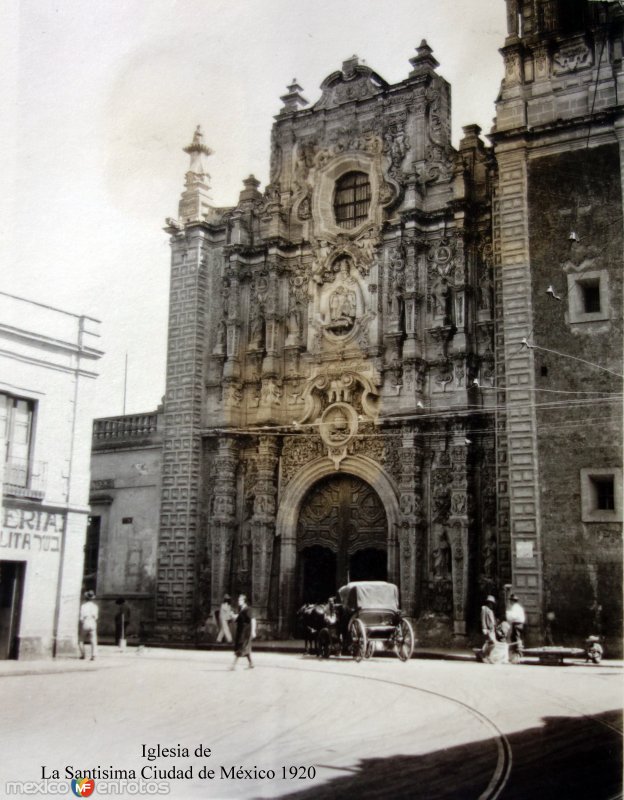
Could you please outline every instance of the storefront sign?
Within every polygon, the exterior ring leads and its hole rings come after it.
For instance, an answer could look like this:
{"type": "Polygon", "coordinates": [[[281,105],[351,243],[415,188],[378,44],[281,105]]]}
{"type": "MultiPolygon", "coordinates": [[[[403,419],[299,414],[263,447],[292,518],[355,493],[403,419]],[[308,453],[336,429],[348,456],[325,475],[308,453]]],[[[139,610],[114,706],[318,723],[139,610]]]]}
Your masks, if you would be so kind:
{"type": "Polygon", "coordinates": [[[66,516],[62,513],[40,509],[35,510],[10,507],[4,507],[2,511],[2,526],[0,530],[0,550],[5,549],[18,550],[22,552],[60,552],[61,539],[65,529],[66,516]]]}

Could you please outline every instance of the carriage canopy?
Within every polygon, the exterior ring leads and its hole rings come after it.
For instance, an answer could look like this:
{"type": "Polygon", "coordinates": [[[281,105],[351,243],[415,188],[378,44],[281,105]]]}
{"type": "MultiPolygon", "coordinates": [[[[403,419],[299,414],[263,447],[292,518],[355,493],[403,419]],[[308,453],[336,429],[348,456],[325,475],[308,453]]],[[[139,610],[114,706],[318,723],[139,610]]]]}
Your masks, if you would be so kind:
{"type": "Polygon", "coordinates": [[[381,581],[364,581],[362,582],[352,582],[340,588],[338,592],[343,607],[352,612],[364,609],[385,609],[395,611],[399,611],[399,597],[397,585],[381,581]]]}

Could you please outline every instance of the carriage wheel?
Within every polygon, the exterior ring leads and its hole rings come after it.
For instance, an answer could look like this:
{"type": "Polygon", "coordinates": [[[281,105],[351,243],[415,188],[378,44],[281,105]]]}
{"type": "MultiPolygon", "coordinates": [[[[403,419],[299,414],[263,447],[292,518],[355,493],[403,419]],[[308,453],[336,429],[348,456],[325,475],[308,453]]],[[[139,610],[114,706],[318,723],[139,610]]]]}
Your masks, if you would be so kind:
{"type": "Polygon", "coordinates": [[[362,660],[365,656],[367,647],[367,637],[365,627],[360,619],[353,619],[349,625],[349,631],[351,642],[351,652],[354,659],[358,662],[362,660]]]}
{"type": "Polygon", "coordinates": [[[365,657],[366,659],[370,659],[374,655],[375,649],[375,642],[369,639],[367,642],[365,657]]]}
{"type": "Polygon", "coordinates": [[[414,636],[412,628],[408,620],[402,618],[400,623],[396,626],[394,636],[394,650],[399,659],[404,662],[410,659],[412,655],[414,647],[414,636]]]}
{"type": "Polygon", "coordinates": [[[318,654],[321,658],[326,659],[330,658],[331,650],[331,637],[328,629],[324,628],[319,632],[318,637],[318,654]]]}

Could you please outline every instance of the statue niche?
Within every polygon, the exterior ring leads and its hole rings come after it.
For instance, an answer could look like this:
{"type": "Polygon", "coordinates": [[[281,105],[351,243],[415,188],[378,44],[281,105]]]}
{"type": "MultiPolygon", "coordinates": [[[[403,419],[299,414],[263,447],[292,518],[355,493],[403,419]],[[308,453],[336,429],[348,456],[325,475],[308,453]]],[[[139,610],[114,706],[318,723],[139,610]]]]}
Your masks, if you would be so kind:
{"type": "Polygon", "coordinates": [[[351,258],[343,255],[335,261],[333,266],[334,278],[329,282],[324,284],[320,292],[319,305],[319,319],[322,329],[326,332],[336,337],[344,337],[353,330],[358,317],[362,316],[363,310],[363,297],[361,288],[357,279],[351,258]]]}

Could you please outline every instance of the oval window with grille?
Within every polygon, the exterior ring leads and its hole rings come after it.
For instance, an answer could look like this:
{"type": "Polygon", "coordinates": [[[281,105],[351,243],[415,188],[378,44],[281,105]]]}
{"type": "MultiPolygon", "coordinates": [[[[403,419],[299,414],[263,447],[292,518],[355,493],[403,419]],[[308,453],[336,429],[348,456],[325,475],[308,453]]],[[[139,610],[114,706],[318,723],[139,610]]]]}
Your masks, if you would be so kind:
{"type": "Polygon", "coordinates": [[[352,171],[343,175],[336,181],[334,197],[334,209],[336,224],[341,227],[350,229],[356,227],[361,223],[368,219],[371,197],[371,188],[368,174],[361,172],[352,171]]]}

